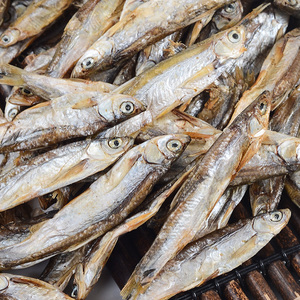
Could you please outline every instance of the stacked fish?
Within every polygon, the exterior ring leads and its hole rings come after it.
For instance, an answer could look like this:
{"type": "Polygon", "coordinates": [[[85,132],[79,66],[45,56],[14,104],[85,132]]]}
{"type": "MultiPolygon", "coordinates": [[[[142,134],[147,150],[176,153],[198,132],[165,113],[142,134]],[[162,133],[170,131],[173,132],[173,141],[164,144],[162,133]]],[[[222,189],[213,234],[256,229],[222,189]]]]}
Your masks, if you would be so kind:
{"type": "Polygon", "coordinates": [[[300,206],[300,142],[299,136],[300,65],[300,2],[296,0],[258,4],[248,0],[178,0],[174,1],[102,0],[73,1],[69,0],[1,1],[0,79],[4,113],[1,117],[0,132],[1,169],[0,174],[0,271],[28,267],[50,258],[50,263],[39,279],[0,273],[0,299],[85,299],[100,277],[103,268],[120,236],[143,225],[154,228],[157,234],[152,245],[136,267],[121,293],[123,299],[167,299],[235,268],[252,257],[262,248],[288,223],[291,213],[289,209],[276,210],[284,187],[294,203],[300,206]],[[253,218],[227,225],[232,212],[249,188],[253,218]],[[74,287],[71,297],[63,292],[72,279],[74,287]]]}

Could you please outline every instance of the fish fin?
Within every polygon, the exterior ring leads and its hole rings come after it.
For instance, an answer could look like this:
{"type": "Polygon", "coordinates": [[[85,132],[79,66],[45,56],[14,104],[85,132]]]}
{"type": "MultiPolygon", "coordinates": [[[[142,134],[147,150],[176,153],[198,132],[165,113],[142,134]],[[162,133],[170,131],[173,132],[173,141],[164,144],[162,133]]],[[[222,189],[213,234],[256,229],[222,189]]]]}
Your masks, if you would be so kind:
{"type": "Polygon", "coordinates": [[[232,180],[235,176],[242,168],[253,156],[258,150],[261,144],[261,140],[262,140],[260,137],[259,141],[252,143],[251,144],[248,148],[246,152],[242,158],[237,169],[235,174],[233,175],[232,180]]]}
{"type": "Polygon", "coordinates": [[[7,64],[1,64],[0,67],[0,82],[1,84],[5,84],[13,86],[19,86],[24,84],[24,79],[23,81],[22,75],[27,72],[20,68],[7,64]]]}
{"type": "Polygon", "coordinates": [[[55,185],[63,181],[67,181],[71,178],[69,177],[74,177],[75,174],[79,174],[80,173],[84,170],[89,167],[88,159],[85,159],[83,160],[71,168],[69,169],[61,175],[56,178],[51,184],[55,184],[55,185]]]}
{"type": "Polygon", "coordinates": [[[250,250],[248,249],[251,249],[255,247],[257,236],[254,236],[238,249],[236,250],[238,251],[233,252],[231,255],[232,258],[237,258],[244,257],[242,256],[250,250]]]}
{"type": "Polygon", "coordinates": [[[31,234],[32,234],[40,229],[48,220],[47,220],[40,222],[31,226],[30,229],[31,234]]]}
{"type": "Polygon", "coordinates": [[[78,102],[72,106],[72,109],[82,109],[92,107],[97,105],[98,103],[90,98],[89,98],[82,100],[78,102]]]}
{"type": "Polygon", "coordinates": [[[215,68],[214,64],[212,63],[203,68],[197,72],[191,77],[187,80],[182,83],[180,87],[184,89],[195,89],[196,92],[197,90],[196,85],[194,85],[195,80],[199,81],[199,79],[206,76],[212,72],[215,68]]]}

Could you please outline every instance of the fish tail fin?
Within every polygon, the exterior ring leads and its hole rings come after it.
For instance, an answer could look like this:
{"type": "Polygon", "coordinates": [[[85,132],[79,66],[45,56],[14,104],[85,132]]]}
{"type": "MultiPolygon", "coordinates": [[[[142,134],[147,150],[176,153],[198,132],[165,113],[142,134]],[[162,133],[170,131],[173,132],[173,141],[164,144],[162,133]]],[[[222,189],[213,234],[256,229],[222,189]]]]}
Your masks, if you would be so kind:
{"type": "Polygon", "coordinates": [[[1,84],[5,84],[13,86],[19,86],[24,84],[24,81],[22,75],[27,72],[25,71],[20,68],[7,64],[1,64],[0,67],[0,82],[1,84]]]}

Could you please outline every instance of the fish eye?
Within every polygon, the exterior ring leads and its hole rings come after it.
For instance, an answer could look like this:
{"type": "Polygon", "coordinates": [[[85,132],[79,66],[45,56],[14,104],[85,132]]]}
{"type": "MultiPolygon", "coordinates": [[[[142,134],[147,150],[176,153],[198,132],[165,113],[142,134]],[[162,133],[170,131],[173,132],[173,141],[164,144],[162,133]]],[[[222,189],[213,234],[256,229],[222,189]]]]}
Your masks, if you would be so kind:
{"type": "Polygon", "coordinates": [[[235,30],[233,30],[228,33],[228,38],[230,42],[235,43],[239,42],[241,39],[240,33],[237,31],[235,30]]]}
{"type": "Polygon", "coordinates": [[[93,67],[94,65],[94,59],[91,57],[87,57],[89,58],[86,58],[82,61],[81,66],[84,69],[89,69],[93,67]]]}
{"type": "Polygon", "coordinates": [[[134,111],[134,104],[132,102],[128,101],[124,102],[123,102],[120,107],[121,112],[127,115],[133,113],[134,111]]]}
{"type": "Polygon", "coordinates": [[[5,35],[0,39],[5,43],[9,43],[10,41],[10,40],[9,36],[5,35]]]}
{"type": "Polygon", "coordinates": [[[267,109],[268,105],[266,101],[261,101],[259,105],[259,109],[263,115],[267,112],[267,109]]]}
{"type": "Polygon", "coordinates": [[[12,108],[8,113],[8,117],[12,119],[15,118],[15,117],[18,113],[18,109],[16,108],[12,108]]]}
{"type": "Polygon", "coordinates": [[[31,96],[34,94],[28,89],[24,88],[20,88],[21,94],[23,94],[25,96],[31,96]]]}
{"type": "Polygon", "coordinates": [[[116,149],[120,147],[122,144],[122,139],[120,138],[114,138],[108,141],[109,148],[110,146],[112,149],[116,149]]]}
{"type": "Polygon", "coordinates": [[[0,278],[0,291],[4,290],[5,289],[9,286],[9,282],[6,277],[2,276],[0,278]]]}
{"type": "Polygon", "coordinates": [[[175,153],[179,152],[182,148],[182,143],[178,140],[174,140],[176,139],[168,141],[167,146],[167,147],[170,151],[175,153]]]}
{"type": "Polygon", "coordinates": [[[77,298],[78,294],[78,286],[76,285],[74,285],[71,293],[71,297],[76,298],[77,298]]]}
{"type": "Polygon", "coordinates": [[[297,4],[297,0],[289,0],[287,1],[289,5],[294,6],[298,5],[297,4]]]}
{"type": "Polygon", "coordinates": [[[274,222],[278,222],[281,221],[282,217],[283,219],[283,215],[282,212],[278,211],[279,212],[273,212],[270,217],[270,220],[274,222]]]}
{"type": "Polygon", "coordinates": [[[225,12],[230,13],[232,13],[235,9],[235,3],[233,3],[226,5],[224,8],[225,12]]]}

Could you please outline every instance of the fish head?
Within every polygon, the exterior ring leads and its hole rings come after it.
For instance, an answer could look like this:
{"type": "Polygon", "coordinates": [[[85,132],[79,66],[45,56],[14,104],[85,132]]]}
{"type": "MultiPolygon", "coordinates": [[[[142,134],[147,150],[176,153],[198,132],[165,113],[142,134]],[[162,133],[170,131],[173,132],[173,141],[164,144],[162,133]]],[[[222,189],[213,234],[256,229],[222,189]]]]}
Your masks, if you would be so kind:
{"type": "Polygon", "coordinates": [[[21,34],[21,33],[18,29],[14,28],[9,28],[1,35],[0,40],[0,46],[5,47],[11,46],[17,42],[18,42],[19,37],[21,34]]]}
{"type": "Polygon", "coordinates": [[[8,288],[9,284],[9,280],[4,274],[0,274],[0,293],[8,288]]]}
{"type": "Polygon", "coordinates": [[[185,149],[188,144],[190,143],[191,139],[188,135],[180,134],[169,135],[161,136],[154,138],[147,142],[144,152],[144,158],[148,163],[153,164],[159,164],[168,165],[177,159],[182,153],[185,149]]]}
{"type": "Polygon", "coordinates": [[[113,103],[113,107],[112,107],[114,115],[116,120],[119,120],[126,119],[139,113],[145,110],[145,106],[139,101],[133,97],[119,94],[116,94],[111,97],[113,103]]]}
{"type": "Polygon", "coordinates": [[[291,211],[288,209],[282,209],[280,210],[271,212],[259,215],[253,219],[252,228],[258,233],[271,233],[274,235],[278,234],[287,224],[291,216],[291,211]]]}
{"type": "Polygon", "coordinates": [[[245,110],[246,111],[247,110],[246,118],[247,117],[249,121],[248,132],[249,137],[254,139],[262,137],[268,127],[270,110],[271,110],[271,94],[269,91],[265,91],[259,95],[245,110]]]}
{"type": "Polygon", "coordinates": [[[113,158],[119,157],[120,156],[133,146],[134,142],[134,139],[130,137],[116,137],[112,138],[104,138],[92,140],[89,146],[88,147],[87,152],[88,156],[94,159],[97,159],[105,161],[110,160],[113,158]]]}
{"type": "Polygon", "coordinates": [[[223,30],[230,27],[232,25],[234,25],[233,22],[237,23],[240,19],[242,15],[243,11],[243,7],[241,1],[239,0],[228,4],[221,8],[217,11],[212,19],[215,25],[218,30],[223,30]]]}
{"type": "Polygon", "coordinates": [[[223,59],[234,58],[238,58],[243,52],[247,50],[245,47],[246,35],[246,28],[242,25],[238,26],[235,26],[225,31],[221,37],[221,38],[216,41],[214,45],[214,52],[219,59],[221,62],[222,60],[223,59]]]}
{"type": "Polygon", "coordinates": [[[108,56],[112,53],[113,47],[112,43],[108,41],[103,41],[100,47],[96,49],[92,48],[86,51],[86,52],[78,61],[73,70],[71,74],[71,77],[76,78],[85,78],[97,70],[97,68],[102,61],[102,57],[108,56]]]}

